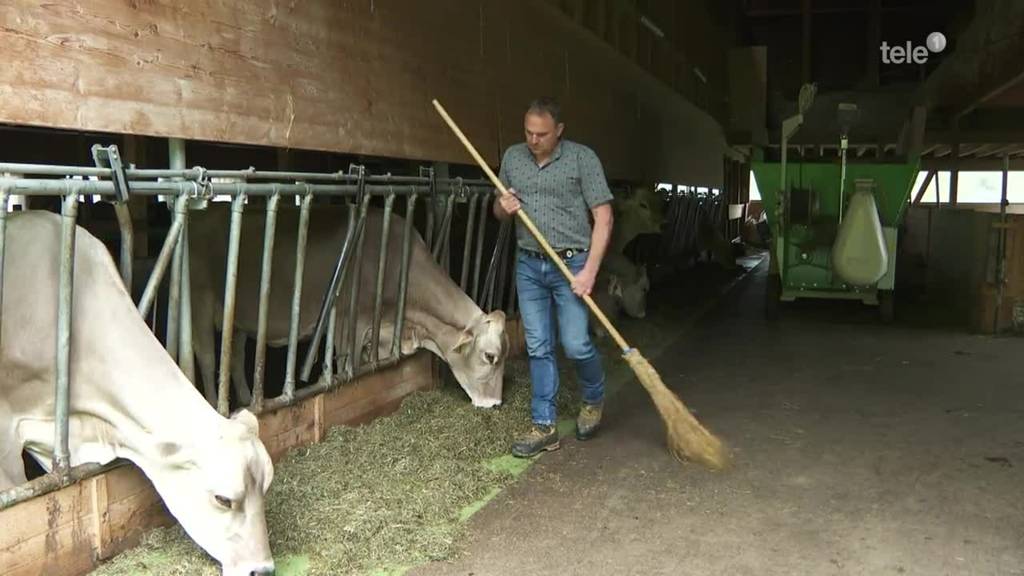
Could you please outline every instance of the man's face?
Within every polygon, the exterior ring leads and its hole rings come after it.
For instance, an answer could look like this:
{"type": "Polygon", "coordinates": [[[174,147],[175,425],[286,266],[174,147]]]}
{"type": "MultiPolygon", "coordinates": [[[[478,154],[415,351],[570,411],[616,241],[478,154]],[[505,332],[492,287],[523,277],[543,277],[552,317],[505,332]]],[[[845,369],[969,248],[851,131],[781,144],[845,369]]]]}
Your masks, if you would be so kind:
{"type": "Polygon", "coordinates": [[[524,125],[526,142],[531,153],[538,158],[546,158],[553,152],[564,129],[564,124],[560,123],[556,124],[552,116],[547,113],[538,114],[529,111],[525,116],[524,125]]]}

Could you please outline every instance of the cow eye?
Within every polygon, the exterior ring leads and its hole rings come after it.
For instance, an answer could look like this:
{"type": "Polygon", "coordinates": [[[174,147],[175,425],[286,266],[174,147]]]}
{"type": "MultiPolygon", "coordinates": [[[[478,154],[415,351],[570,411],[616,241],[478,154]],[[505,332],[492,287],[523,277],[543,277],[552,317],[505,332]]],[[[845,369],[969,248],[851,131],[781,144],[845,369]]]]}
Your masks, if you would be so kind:
{"type": "Polygon", "coordinates": [[[486,363],[491,365],[495,364],[497,359],[497,355],[490,353],[484,353],[483,356],[486,363]]]}
{"type": "Polygon", "coordinates": [[[219,495],[215,495],[215,499],[218,504],[223,507],[227,509],[232,509],[232,500],[224,496],[219,495]]]}

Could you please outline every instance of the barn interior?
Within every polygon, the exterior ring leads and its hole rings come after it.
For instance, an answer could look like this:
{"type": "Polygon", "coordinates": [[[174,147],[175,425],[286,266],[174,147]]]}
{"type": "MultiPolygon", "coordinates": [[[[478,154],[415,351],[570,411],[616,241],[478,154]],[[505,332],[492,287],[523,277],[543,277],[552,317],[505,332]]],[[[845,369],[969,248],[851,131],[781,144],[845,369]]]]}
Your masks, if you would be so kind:
{"type": "MultiPolygon", "coordinates": [[[[0,12],[0,285],[9,295],[20,274],[2,248],[27,211],[63,213],[64,231],[99,238],[150,332],[215,413],[225,417],[247,408],[258,416],[260,437],[275,465],[265,527],[276,568],[238,568],[244,575],[783,574],[1018,574],[1023,564],[1024,508],[1016,497],[1024,458],[1020,349],[1024,317],[1024,4],[1007,0],[397,0],[37,2],[11,0],[0,12]],[[508,456],[513,437],[530,426],[531,374],[517,291],[515,234],[491,211],[496,186],[431,103],[442,104],[489,169],[497,172],[507,148],[524,141],[523,112],[540,95],[558,99],[567,138],[595,151],[615,200],[609,265],[592,296],[610,323],[591,318],[592,335],[608,375],[604,418],[598,436],[582,442],[572,434],[581,400],[572,361],[559,353],[558,449],[526,460],[508,456]],[[411,332],[421,316],[456,318],[457,330],[478,330],[480,315],[503,315],[500,407],[480,408],[452,347],[411,332]],[[641,352],[664,389],[725,445],[730,465],[709,471],[696,458],[674,457],[670,421],[645,378],[622,356],[641,352]],[[278,249],[294,256],[262,260],[279,203],[278,249]],[[271,311],[256,321],[258,293],[270,284],[271,311]],[[364,222],[366,212],[384,215],[382,230],[364,222]],[[204,286],[216,304],[203,308],[204,286]]],[[[74,398],[92,385],[87,369],[60,347],[63,334],[117,333],[119,326],[14,326],[18,303],[2,298],[0,360],[9,379],[19,358],[11,344],[29,333],[49,333],[56,346],[42,352],[55,374],[44,407],[55,437],[48,447],[19,443],[14,381],[0,385],[0,455],[19,454],[26,482],[6,490],[0,461],[0,573],[14,575],[232,574],[226,562],[189,534],[138,461],[88,462],[75,454],[74,398]]],[[[53,276],[53,317],[79,306],[53,276]]]]}

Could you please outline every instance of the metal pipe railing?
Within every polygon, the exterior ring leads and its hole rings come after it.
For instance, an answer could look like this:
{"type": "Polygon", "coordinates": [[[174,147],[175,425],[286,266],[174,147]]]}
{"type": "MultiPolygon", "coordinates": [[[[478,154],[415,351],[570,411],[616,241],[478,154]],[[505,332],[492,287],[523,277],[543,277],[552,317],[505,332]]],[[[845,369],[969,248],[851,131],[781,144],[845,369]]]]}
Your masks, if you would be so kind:
{"type": "Polygon", "coordinates": [[[187,202],[174,202],[175,219],[180,218],[181,222],[180,238],[175,243],[170,270],[170,278],[169,283],[166,334],[166,349],[171,358],[178,362],[179,334],[179,322],[181,309],[182,268],[184,247],[187,242],[187,235],[188,209],[187,202]]]}
{"type": "Polygon", "coordinates": [[[404,327],[405,311],[411,254],[412,240],[415,230],[413,225],[417,195],[414,194],[408,197],[405,220],[399,282],[394,325],[391,357],[398,359],[401,355],[401,340],[404,327]]]}
{"type": "Polygon", "coordinates": [[[263,249],[259,295],[256,346],[252,398],[252,406],[257,412],[261,409],[264,397],[265,364],[267,341],[267,326],[269,310],[269,300],[272,284],[272,265],[274,248],[276,236],[276,226],[280,194],[274,194],[269,198],[266,208],[263,249]]]}
{"type": "MultiPolygon", "coordinates": [[[[289,172],[215,171],[196,168],[168,170],[125,170],[132,196],[173,195],[173,220],[137,308],[144,317],[156,308],[158,290],[169,265],[171,269],[167,347],[191,379],[191,293],[188,230],[189,200],[222,195],[233,197],[225,278],[223,332],[218,379],[217,410],[228,414],[238,280],[240,241],[244,205],[248,196],[268,197],[260,287],[260,316],[257,332],[257,358],[252,407],[258,411],[287,405],[334,387],[340,380],[332,378],[331,365],[336,334],[345,334],[349,361],[343,369],[346,380],[395,363],[402,357],[401,338],[404,328],[415,225],[416,203],[422,194],[436,199],[439,185],[450,187],[443,195],[443,216],[438,226],[434,226],[433,209],[427,210],[428,226],[426,232],[432,257],[445,259],[450,249],[455,199],[470,196],[460,285],[466,290],[472,269],[472,292],[476,300],[502,301],[494,295],[508,275],[505,249],[510,227],[501,230],[481,287],[480,276],[489,209],[486,199],[493,189],[487,181],[416,177],[289,172]],[[350,204],[348,233],[343,251],[347,254],[332,294],[324,372],[326,378],[311,386],[295,390],[295,355],[301,290],[311,204],[314,196],[360,197],[358,205],[350,204]],[[278,206],[282,195],[301,196],[300,227],[289,334],[289,365],[284,392],[278,398],[264,399],[267,329],[278,206]],[[385,196],[373,313],[371,352],[368,362],[360,363],[358,328],[359,273],[365,242],[365,224],[372,196],[385,196]],[[380,346],[389,255],[390,223],[396,197],[406,197],[405,221],[390,356],[381,359],[380,346]],[[337,298],[349,280],[350,291],[341,331],[337,331],[337,298]],[[209,178],[240,178],[238,182],[211,182],[209,178]]],[[[34,483],[32,488],[0,494],[0,509],[14,498],[36,493],[102,468],[98,466],[70,468],[68,417],[70,406],[70,359],[74,250],[78,195],[95,194],[112,200],[116,195],[110,169],[0,163],[0,199],[0,312],[3,300],[6,200],[12,193],[27,196],[62,195],[63,226],[58,318],[54,466],[56,480],[34,483]],[[69,180],[68,175],[100,180],[69,180]]],[[[125,204],[114,204],[122,237],[120,272],[127,287],[131,288],[133,232],[130,214],[125,204]]],[[[514,296],[514,285],[508,295],[510,306],[514,296]]]]}
{"type": "MultiPolygon", "coordinates": [[[[455,198],[454,194],[448,194],[445,199],[444,213],[437,236],[434,243],[431,248],[433,258],[436,262],[441,263],[441,258],[449,236],[450,225],[452,218],[455,198]]],[[[446,263],[441,266],[448,272],[448,267],[446,263]]]]}
{"type": "Polygon", "coordinates": [[[58,311],[56,349],[55,429],[55,438],[52,470],[62,478],[67,477],[70,468],[69,437],[70,378],[70,362],[73,295],[73,279],[78,199],[77,194],[69,194],[64,197],[62,205],[62,228],[61,253],[58,298],[58,311]]]}
{"type": "MultiPolygon", "coordinates": [[[[482,299],[480,291],[480,275],[482,255],[484,250],[484,245],[487,220],[488,213],[491,211],[488,201],[490,194],[485,193],[483,194],[478,193],[476,196],[480,199],[480,206],[477,225],[477,234],[472,288],[471,297],[474,301],[479,303],[482,299]]],[[[466,242],[470,241],[467,237],[466,242]]]]}
{"type": "Polygon", "coordinates": [[[388,243],[390,232],[391,216],[395,198],[394,194],[389,194],[386,198],[382,223],[381,238],[379,248],[374,307],[372,322],[370,360],[373,364],[379,361],[379,349],[384,286],[388,252],[388,243]]]}
{"type": "Polygon", "coordinates": [[[350,380],[357,369],[359,364],[359,340],[357,336],[358,318],[358,302],[359,298],[362,260],[365,236],[365,225],[371,196],[367,194],[361,200],[355,240],[356,244],[353,263],[349,294],[350,298],[348,310],[344,325],[346,332],[346,342],[348,346],[348,360],[344,372],[345,379],[350,380]]]}
{"type": "MultiPolygon", "coordinates": [[[[0,186],[0,334],[2,334],[2,318],[4,287],[4,272],[6,241],[7,207],[9,195],[9,186],[0,186]]],[[[0,345],[2,345],[2,340],[0,340],[0,345]]]]}
{"type": "MultiPolygon", "coordinates": [[[[118,221],[121,236],[120,255],[120,271],[126,288],[130,293],[132,288],[133,274],[134,240],[134,233],[132,220],[128,204],[117,202],[114,204],[115,214],[118,221]]],[[[6,199],[0,205],[6,213],[6,199]]]]}
{"type": "Polygon", "coordinates": [[[193,341],[193,327],[191,291],[191,275],[189,229],[189,223],[186,217],[183,227],[180,243],[182,250],[182,257],[180,281],[180,308],[178,342],[178,362],[182,371],[191,382],[195,383],[195,361],[193,341]]]}
{"type": "Polygon", "coordinates": [[[220,362],[218,378],[218,399],[217,408],[219,413],[226,416],[230,413],[229,392],[234,333],[234,324],[240,238],[245,200],[245,194],[238,194],[232,201],[229,235],[228,253],[225,276],[224,308],[223,312],[220,362]]]}
{"type": "Polygon", "coordinates": [[[142,317],[147,316],[156,296],[164,274],[179,240],[184,222],[185,209],[188,197],[183,194],[177,197],[175,201],[174,219],[169,230],[138,305],[138,309],[142,317]]]}
{"type": "MultiPolygon", "coordinates": [[[[323,373],[324,379],[330,381],[334,376],[333,363],[338,350],[345,349],[345,340],[336,343],[335,338],[337,331],[338,298],[343,291],[349,268],[348,263],[352,256],[346,256],[345,261],[341,265],[341,274],[334,292],[329,319],[327,333],[325,340],[324,365],[323,373]]],[[[352,239],[355,233],[357,213],[357,205],[349,203],[347,213],[347,219],[346,238],[342,250],[351,254],[352,246],[352,239]]]]}
{"type": "MultiPolygon", "coordinates": [[[[323,334],[326,320],[329,315],[336,323],[336,301],[346,276],[346,271],[352,254],[353,240],[358,228],[363,222],[356,223],[355,216],[356,208],[354,204],[350,204],[348,210],[348,225],[331,280],[323,295],[317,321],[311,342],[304,360],[301,375],[301,381],[308,381],[316,358],[319,345],[319,341],[323,334]]],[[[333,327],[328,326],[329,334],[328,348],[325,352],[325,365],[329,365],[333,353],[334,341],[333,327]]]]}
{"type": "Polygon", "coordinates": [[[474,228],[476,222],[474,218],[478,199],[478,195],[472,195],[469,200],[466,223],[463,254],[460,278],[460,287],[464,293],[467,289],[468,279],[470,268],[470,261],[472,253],[472,240],[474,228]]]}
{"type": "Polygon", "coordinates": [[[286,371],[283,394],[287,399],[294,395],[296,380],[295,376],[299,334],[299,324],[301,309],[301,300],[310,214],[313,195],[307,194],[301,201],[295,260],[295,266],[289,330],[286,371]]]}
{"type": "MultiPolygon", "coordinates": [[[[128,168],[123,172],[130,181],[165,179],[181,179],[187,181],[199,181],[208,178],[230,178],[244,182],[250,180],[275,180],[313,182],[322,181],[356,183],[359,178],[358,174],[339,172],[329,173],[258,171],[251,168],[243,170],[210,170],[200,167],[191,168],[151,169],[128,168]]],[[[103,178],[111,176],[111,169],[91,166],[71,166],[24,163],[0,163],[0,173],[7,173],[31,176],[55,176],[60,177],[73,176],[103,178]]],[[[416,185],[429,186],[432,180],[430,176],[387,175],[365,175],[366,183],[372,185],[416,185]]],[[[440,185],[445,186],[459,183],[493,189],[493,185],[484,179],[440,178],[434,180],[440,185]]],[[[132,193],[136,192],[133,184],[132,193]]]]}

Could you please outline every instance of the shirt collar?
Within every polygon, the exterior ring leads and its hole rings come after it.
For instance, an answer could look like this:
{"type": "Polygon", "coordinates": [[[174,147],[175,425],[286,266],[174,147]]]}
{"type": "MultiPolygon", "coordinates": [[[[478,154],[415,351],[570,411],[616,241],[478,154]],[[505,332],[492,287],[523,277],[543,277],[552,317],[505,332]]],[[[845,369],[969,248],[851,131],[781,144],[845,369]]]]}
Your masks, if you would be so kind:
{"type": "MultiPolygon", "coordinates": [[[[545,168],[560,159],[562,155],[562,151],[564,140],[560,139],[559,140],[550,158],[541,168],[545,168]]],[[[526,151],[531,163],[535,166],[537,166],[537,160],[527,147],[526,151]]]]}

